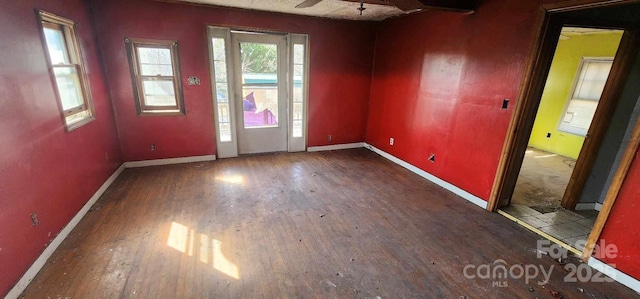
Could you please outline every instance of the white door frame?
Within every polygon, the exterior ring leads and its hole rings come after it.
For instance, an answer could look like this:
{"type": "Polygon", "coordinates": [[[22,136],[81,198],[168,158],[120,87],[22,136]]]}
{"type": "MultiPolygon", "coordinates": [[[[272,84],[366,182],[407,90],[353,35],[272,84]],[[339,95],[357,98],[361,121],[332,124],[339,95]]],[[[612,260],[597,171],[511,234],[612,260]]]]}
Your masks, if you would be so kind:
{"type": "Polygon", "coordinates": [[[288,152],[306,151],[308,129],[307,131],[309,80],[309,44],[307,35],[299,34],[289,34],[288,37],[289,62],[288,66],[289,74],[289,95],[291,95],[289,102],[289,116],[290,120],[289,125],[288,152]],[[302,110],[303,118],[299,129],[303,135],[296,135],[296,128],[293,127],[296,120],[295,115],[294,103],[296,100],[295,88],[297,76],[301,76],[302,102],[302,110]],[[303,70],[301,75],[297,75],[295,71],[296,64],[294,50],[298,46],[302,46],[302,62],[303,70]]]}
{"type": "Polygon", "coordinates": [[[213,107],[213,117],[214,121],[217,155],[218,158],[238,157],[238,148],[237,148],[235,115],[234,80],[230,79],[234,77],[231,59],[231,32],[229,28],[208,26],[207,31],[207,42],[209,50],[209,60],[213,107]],[[224,53],[214,53],[213,38],[224,41],[224,53]],[[226,96],[228,102],[225,103],[227,110],[220,109],[218,101],[220,101],[219,94],[226,96]],[[222,139],[223,135],[221,132],[221,119],[227,120],[228,127],[224,128],[225,132],[224,136],[230,136],[230,138],[222,139]],[[216,66],[221,72],[221,76],[226,78],[216,78],[216,66]],[[214,57],[225,57],[224,61],[215,61],[214,57]]]}
{"type": "MultiPolygon", "coordinates": [[[[283,57],[283,70],[286,70],[285,80],[287,84],[284,92],[287,96],[287,109],[281,116],[279,112],[279,121],[286,120],[286,146],[283,151],[293,152],[306,150],[308,125],[309,55],[309,45],[308,36],[304,34],[288,34],[269,32],[257,32],[253,30],[234,30],[224,27],[207,26],[207,34],[209,51],[211,86],[212,86],[213,114],[216,136],[217,154],[218,158],[236,157],[239,153],[237,120],[239,112],[238,105],[242,97],[234,91],[242,89],[236,82],[242,78],[234,72],[233,62],[232,39],[235,34],[277,35],[284,36],[286,40],[283,57]],[[294,46],[302,46],[304,59],[301,85],[303,99],[295,98],[298,106],[302,101],[302,120],[296,122],[298,127],[294,136],[294,105],[292,97],[294,93],[294,46]],[[220,53],[214,53],[214,48],[212,43],[213,37],[224,41],[225,61],[214,61],[215,54],[220,58],[220,53]],[[218,103],[218,92],[227,93],[228,111],[220,110],[218,103]],[[226,82],[222,82],[220,78],[216,78],[216,62],[219,69],[223,64],[226,71],[226,82]],[[221,117],[229,122],[230,126],[221,126],[221,117]],[[221,134],[221,130],[225,130],[226,134],[221,134]],[[226,136],[224,140],[220,139],[222,135],[226,136]]],[[[220,106],[227,105],[227,103],[221,103],[220,106]]]]}
{"type": "Polygon", "coordinates": [[[252,154],[257,153],[286,151],[288,147],[288,118],[287,114],[289,102],[289,96],[287,72],[288,61],[287,44],[286,36],[282,35],[259,33],[231,32],[231,54],[233,62],[235,74],[235,115],[236,129],[238,149],[238,154],[252,154]],[[240,71],[242,62],[241,55],[241,44],[252,43],[274,45],[277,47],[277,108],[278,120],[276,126],[245,128],[244,117],[243,100],[245,96],[243,89],[243,73],[240,71]]]}

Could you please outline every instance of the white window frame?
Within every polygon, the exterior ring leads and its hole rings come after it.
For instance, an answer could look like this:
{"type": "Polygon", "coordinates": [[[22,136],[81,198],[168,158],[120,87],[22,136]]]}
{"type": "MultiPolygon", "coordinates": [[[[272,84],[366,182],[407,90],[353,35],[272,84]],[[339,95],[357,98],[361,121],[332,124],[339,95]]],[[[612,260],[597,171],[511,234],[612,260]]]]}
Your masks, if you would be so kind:
{"type": "Polygon", "coordinates": [[[309,75],[309,49],[308,36],[303,34],[289,34],[288,38],[289,56],[289,111],[288,147],[288,151],[291,152],[306,151],[307,133],[308,97],[309,75]],[[303,60],[303,72],[302,85],[303,83],[302,98],[303,111],[302,120],[302,136],[298,137],[294,136],[294,90],[295,80],[294,76],[295,60],[294,49],[295,45],[303,45],[304,49],[303,60]]]}
{"type": "MultiPolygon", "coordinates": [[[[235,93],[235,80],[237,80],[233,69],[233,60],[231,48],[231,39],[232,29],[225,27],[207,26],[207,40],[209,51],[209,61],[212,95],[214,124],[216,131],[217,156],[221,158],[234,157],[238,156],[237,121],[235,102],[238,97],[235,93]],[[228,97],[229,107],[229,117],[231,132],[231,140],[221,140],[218,105],[217,96],[218,92],[216,83],[220,83],[216,80],[213,42],[213,38],[225,39],[225,55],[228,97]]],[[[287,106],[288,111],[287,116],[287,150],[290,152],[305,151],[307,142],[309,75],[309,39],[307,34],[287,34],[287,35],[287,55],[286,60],[288,64],[287,69],[287,91],[288,95],[287,106]],[[293,50],[295,44],[303,44],[305,50],[304,57],[303,102],[302,137],[293,137],[293,112],[294,64],[293,50]]],[[[266,31],[263,33],[275,33],[266,31]]]]}
{"type": "Polygon", "coordinates": [[[591,63],[600,63],[604,62],[613,63],[614,57],[582,57],[580,63],[573,81],[572,87],[567,100],[562,114],[561,115],[557,128],[559,131],[576,135],[586,137],[589,127],[583,128],[576,126],[571,125],[571,123],[566,121],[568,110],[573,100],[586,101],[591,101],[596,102],[596,107],[593,112],[595,113],[599,99],[595,100],[591,99],[583,99],[575,97],[576,89],[582,79],[582,72],[586,64],[591,63]]]}
{"type": "Polygon", "coordinates": [[[231,32],[230,28],[208,26],[207,30],[208,34],[207,40],[209,49],[210,75],[211,81],[214,116],[214,122],[216,133],[217,156],[220,158],[234,157],[238,156],[238,152],[236,128],[235,107],[234,76],[231,55],[231,32]],[[218,83],[215,73],[215,67],[213,42],[213,38],[219,38],[224,40],[225,46],[225,57],[227,84],[228,108],[231,136],[231,140],[221,140],[220,127],[219,121],[220,117],[218,107],[218,92],[216,83],[218,83]]]}
{"type": "Polygon", "coordinates": [[[77,35],[75,31],[76,25],[74,21],[45,11],[37,10],[37,15],[40,22],[41,36],[45,50],[47,63],[61,114],[67,131],[71,131],[91,122],[95,119],[95,114],[94,107],[85,68],[84,68],[82,55],[78,43],[77,35]],[[78,85],[82,99],[82,105],[65,110],[63,102],[55,72],[55,68],[74,68],[78,77],[78,85]],[[53,65],[49,48],[45,33],[45,27],[56,26],[61,30],[65,41],[65,46],[69,60],[69,64],[61,64],[53,65]]]}

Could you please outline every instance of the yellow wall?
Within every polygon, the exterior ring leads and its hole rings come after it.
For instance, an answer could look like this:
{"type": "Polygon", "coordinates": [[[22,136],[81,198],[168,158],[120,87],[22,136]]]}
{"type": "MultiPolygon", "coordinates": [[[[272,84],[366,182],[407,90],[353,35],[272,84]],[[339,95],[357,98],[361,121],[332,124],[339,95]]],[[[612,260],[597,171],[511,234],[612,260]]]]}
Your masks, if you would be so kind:
{"type": "Polygon", "coordinates": [[[573,36],[569,39],[559,41],[542,97],[540,105],[529,142],[529,146],[571,158],[577,159],[584,140],[584,137],[556,130],[563,113],[582,57],[614,57],[621,38],[621,33],[613,32],[613,33],[573,36]],[[546,138],[547,133],[551,133],[551,138],[546,138]]]}

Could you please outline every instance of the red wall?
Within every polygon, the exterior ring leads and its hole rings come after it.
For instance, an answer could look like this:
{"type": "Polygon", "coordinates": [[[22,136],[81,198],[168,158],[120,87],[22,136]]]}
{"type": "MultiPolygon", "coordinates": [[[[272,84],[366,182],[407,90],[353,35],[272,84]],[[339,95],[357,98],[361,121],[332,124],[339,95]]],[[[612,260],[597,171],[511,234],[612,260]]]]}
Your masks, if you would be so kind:
{"type": "MultiPolygon", "coordinates": [[[[539,5],[537,1],[515,1],[485,0],[474,15],[439,12],[428,12],[386,21],[380,25],[376,43],[366,142],[394,155],[479,197],[488,200],[517,94],[524,72],[525,63],[534,39],[534,26],[539,5]],[[511,99],[509,110],[500,110],[503,98],[511,99]],[[436,163],[428,162],[430,153],[436,153],[436,163]],[[394,146],[389,145],[389,137],[395,138],[394,146]]],[[[637,155],[601,237],[606,243],[617,246],[618,254],[617,258],[600,258],[618,269],[640,280],[640,233],[637,229],[640,225],[640,160],[637,155]]]]}
{"type": "MultiPolygon", "coordinates": [[[[515,99],[533,39],[537,1],[485,0],[474,15],[439,12],[428,12],[386,21],[380,24],[351,22],[138,0],[91,1],[100,47],[93,34],[88,10],[82,0],[24,0],[0,2],[0,132],[0,223],[0,294],[5,294],[56,235],[122,161],[213,154],[215,149],[205,24],[263,28],[310,35],[311,50],[309,146],[355,142],[366,141],[484,199],[488,199],[515,99]],[[79,23],[78,32],[96,108],[97,120],[72,132],[65,132],[55,99],[34,12],[35,7],[71,18],[79,23]],[[125,36],[179,40],[182,77],[199,76],[201,86],[184,86],[187,115],[180,117],[138,117],[135,113],[133,94],[123,40],[125,36]],[[31,226],[30,213],[38,213],[39,226],[31,226]],[[503,98],[512,99],[508,110],[500,110],[503,98]],[[426,161],[430,153],[436,153],[436,163],[426,161]],[[155,152],[148,151],[150,142],[158,145],[155,152]],[[396,138],[394,147],[387,144],[390,137],[396,138]],[[108,94],[113,97],[114,115],[108,94]],[[325,141],[328,134],[333,136],[332,142],[325,141]]],[[[635,229],[640,223],[636,201],[640,196],[640,162],[636,158],[602,236],[619,248],[619,257],[605,260],[633,277],[640,277],[640,266],[636,260],[640,247],[635,229]]]]}
{"type": "Polygon", "coordinates": [[[285,32],[305,33],[310,35],[311,67],[309,105],[309,146],[355,142],[363,142],[365,133],[371,73],[375,26],[371,23],[341,21],[230,9],[139,0],[111,0],[107,1],[93,1],[100,46],[104,54],[106,71],[116,110],[123,154],[125,161],[215,154],[215,134],[213,117],[206,34],[206,25],[261,28],[285,32]],[[167,116],[141,117],[136,115],[128,63],[123,38],[131,37],[178,40],[182,79],[186,80],[190,76],[200,77],[202,86],[189,86],[183,81],[187,116],[167,116]],[[149,146],[156,143],[156,152],[151,152],[149,146]],[[332,142],[327,142],[328,134],[332,134],[332,142]]]}
{"type": "Polygon", "coordinates": [[[538,3],[534,1],[506,1],[484,0],[476,13],[469,15],[445,12],[426,12],[383,22],[377,36],[366,140],[369,143],[481,198],[488,199],[492,186],[512,110],[522,77],[528,52],[532,44],[538,3]],[[500,109],[504,98],[511,99],[508,111],[500,109]],[[431,152],[436,155],[434,164],[428,161],[431,152]],[[388,145],[391,137],[395,139],[394,146],[388,145]]]}
{"type": "Polygon", "coordinates": [[[640,253],[640,233],[638,229],[640,226],[640,205],[638,201],[640,197],[640,152],[638,152],[632,164],[629,172],[625,180],[606,224],[600,238],[604,244],[608,244],[615,245],[618,251],[616,257],[602,255],[597,257],[613,265],[618,269],[640,280],[640,262],[638,258],[638,253],[640,253]]]}
{"type": "Polygon", "coordinates": [[[43,0],[0,1],[0,107],[0,217],[0,295],[6,294],[56,235],[71,219],[122,162],[112,111],[87,7],[82,0],[43,0]],[[78,24],[79,42],[85,61],[96,112],[96,120],[71,132],[66,132],[59,111],[45,57],[44,49],[34,8],[38,8],[75,20],[78,24]],[[32,226],[30,213],[37,213],[40,225],[32,226]]]}

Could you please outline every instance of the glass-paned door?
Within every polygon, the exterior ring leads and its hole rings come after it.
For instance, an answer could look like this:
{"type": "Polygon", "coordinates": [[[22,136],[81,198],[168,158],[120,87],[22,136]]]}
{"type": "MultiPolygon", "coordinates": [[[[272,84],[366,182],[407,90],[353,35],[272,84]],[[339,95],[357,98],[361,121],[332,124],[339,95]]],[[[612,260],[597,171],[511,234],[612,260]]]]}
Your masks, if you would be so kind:
{"type": "Polygon", "coordinates": [[[238,95],[236,103],[236,114],[239,154],[287,151],[287,81],[286,38],[282,35],[232,32],[232,47],[236,80],[236,91],[238,95]]]}

